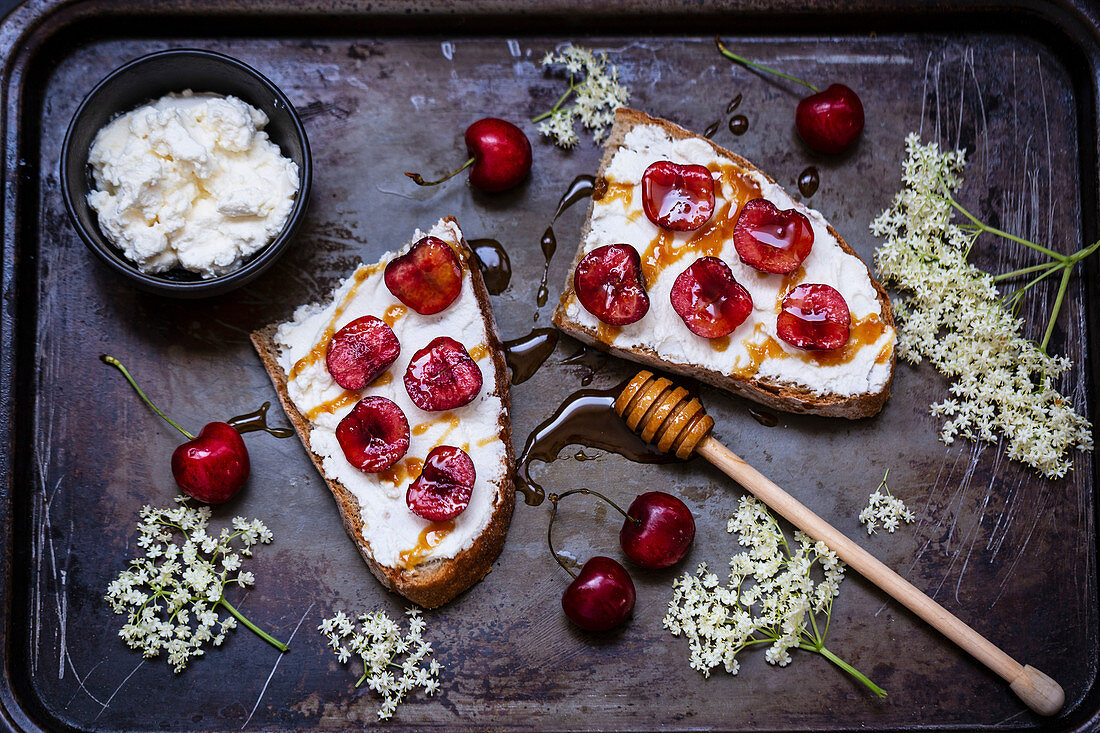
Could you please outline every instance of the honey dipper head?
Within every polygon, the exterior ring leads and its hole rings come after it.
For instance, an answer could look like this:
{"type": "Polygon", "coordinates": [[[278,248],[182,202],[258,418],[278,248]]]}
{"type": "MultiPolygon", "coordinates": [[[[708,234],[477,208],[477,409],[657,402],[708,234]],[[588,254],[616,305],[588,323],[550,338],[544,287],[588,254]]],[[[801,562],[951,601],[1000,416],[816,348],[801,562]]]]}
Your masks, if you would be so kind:
{"type": "Polygon", "coordinates": [[[713,427],[713,419],[707,415],[699,399],[690,396],[686,389],[673,385],[671,381],[644,370],[638,373],[625,387],[614,403],[614,409],[626,422],[629,428],[637,433],[647,442],[654,444],[663,452],[671,452],[681,459],[686,459],[693,453],[700,442],[709,435],[713,427]]]}

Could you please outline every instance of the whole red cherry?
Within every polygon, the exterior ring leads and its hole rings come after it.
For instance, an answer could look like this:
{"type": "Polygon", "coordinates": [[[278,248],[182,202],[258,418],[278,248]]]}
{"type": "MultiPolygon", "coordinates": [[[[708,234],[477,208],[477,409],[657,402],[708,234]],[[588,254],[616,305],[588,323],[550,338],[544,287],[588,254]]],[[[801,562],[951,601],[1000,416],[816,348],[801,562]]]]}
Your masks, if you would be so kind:
{"type": "Polygon", "coordinates": [[[850,87],[834,83],[823,91],[805,80],[749,60],[734,53],[721,43],[720,38],[716,35],[715,42],[720,53],[730,59],[747,67],[779,76],[798,83],[812,90],[814,94],[801,99],[796,110],[796,127],[801,138],[811,148],[820,153],[836,154],[845,151],[857,141],[864,127],[864,109],[859,97],[850,87]]]}
{"type": "Polygon", "coordinates": [[[630,616],[636,602],[636,590],[629,574],[623,566],[613,559],[603,556],[595,556],[587,561],[562,595],[562,607],[566,615],[574,624],[587,631],[600,632],[607,631],[621,624],[630,616]]]}
{"type": "Polygon", "coordinates": [[[468,167],[472,166],[469,177],[470,184],[477,189],[488,192],[500,192],[515,187],[529,175],[532,163],[532,149],[528,139],[521,129],[512,123],[498,118],[483,118],[473,123],[467,128],[464,136],[469,159],[458,169],[435,181],[425,181],[420,174],[409,172],[405,174],[419,185],[430,186],[442,183],[468,167]]]}
{"type": "Polygon", "coordinates": [[[624,552],[631,561],[643,567],[653,569],[667,568],[681,561],[689,551],[694,540],[696,528],[692,514],[682,500],[667,493],[658,491],[642,493],[630,505],[620,533],[620,543],[624,552]]]}
{"type": "Polygon", "coordinates": [[[264,430],[278,437],[289,437],[294,431],[269,428],[266,423],[267,402],[259,411],[232,420],[240,420],[241,430],[227,422],[211,422],[204,426],[198,436],[194,436],[172,420],[153,404],[140,388],[123,364],[113,356],[101,355],[100,359],[105,363],[118,369],[141,399],[157,414],[189,440],[174,449],[171,459],[171,467],[174,479],[183,492],[196,500],[213,504],[223,503],[234,497],[242,488],[250,473],[249,455],[240,431],[264,430]]]}
{"type": "Polygon", "coordinates": [[[848,149],[858,140],[864,127],[864,109],[859,97],[850,87],[835,83],[824,90],[799,100],[796,110],[796,127],[801,138],[813,150],[829,154],[838,154],[848,149]]]}
{"type": "Polygon", "coordinates": [[[171,458],[171,467],[174,479],[183,492],[199,501],[212,504],[220,504],[234,497],[242,488],[250,473],[250,460],[244,441],[236,429],[224,422],[213,422],[204,426],[197,437],[182,444],[175,449],[171,458]]]}

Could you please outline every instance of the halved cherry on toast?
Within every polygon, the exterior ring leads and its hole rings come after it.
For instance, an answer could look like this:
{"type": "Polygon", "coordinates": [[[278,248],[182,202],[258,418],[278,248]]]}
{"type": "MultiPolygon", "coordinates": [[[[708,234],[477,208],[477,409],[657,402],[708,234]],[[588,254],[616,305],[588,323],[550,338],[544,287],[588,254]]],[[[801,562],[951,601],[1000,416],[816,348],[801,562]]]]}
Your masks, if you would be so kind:
{"type": "Polygon", "coordinates": [[[794,272],[810,254],[814,241],[813,229],[807,217],[795,209],[779,210],[775,205],[763,198],[749,200],[743,207],[734,228],[733,238],[735,247],[742,261],[755,269],[768,273],[785,274],[794,272]]]}
{"type": "Polygon", "coordinates": [[[462,269],[452,248],[443,240],[427,235],[416,242],[407,253],[392,260],[385,268],[384,280],[389,291],[405,305],[422,315],[431,315],[446,309],[460,294],[462,282],[462,269]]]}
{"type": "Polygon", "coordinates": [[[712,339],[727,336],[745,321],[753,307],[752,297],[746,289],[736,281],[730,268],[719,258],[707,256],[699,258],[676,278],[670,293],[670,299],[674,309],[691,332],[699,336],[712,339]]]}
{"type": "Polygon", "coordinates": [[[481,390],[483,379],[480,369],[460,342],[442,335],[414,354],[404,376],[404,384],[411,399],[420,408],[427,411],[439,411],[452,409],[463,406],[472,401],[481,390]]]}
{"type": "Polygon", "coordinates": [[[434,448],[426,457],[420,476],[409,486],[406,496],[406,504],[414,514],[431,521],[443,521],[452,519],[462,513],[469,504],[476,476],[474,463],[467,453],[460,448],[445,445],[434,448]]]}
{"type": "Polygon", "coordinates": [[[651,164],[644,173],[642,178],[643,208],[646,215],[654,224],[674,231],[691,231],[699,228],[709,220],[714,210],[714,185],[711,171],[702,165],[683,165],[664,160],[651,164]]]}
{"type": "Polygon", "coordinates": [[[636,249],[628,244],[619,243],[599,247],[586,254],[578,264],[574,274],[574,289],[581,304],[591,313],[605,323],[615,326],[628,325],[641,319],[648,311],[650,303],[641,269],[640,257],[636,249]]]}
{"type": "Polygon", "coordinates": [[[843,347],[850,338],[851,315],[845,300],[839,291],[827,284],[802,284],[793,289],[784,299],[777,320],[777,334],[783,340],[799,348],[810,350],[834,350],[843,347]]]}
{"type": "Polygon", "coordinates": [[[400,355],[400,343],[393,331],[384,321],[372,316],[364,316],[350,322],[334,334],[329,343],[326,355],[326,366],[333,379],[340,387],[350,390],[361,390],[383,373],[400,355]]]}
{"type": "Polygon", "coordinates": [[[400,407],[389,399],[377,396],[368,396],[357,403],[353,408],[339,423],[335,432],[337,440],[347,460],[359,470],[370,473],[380,472],[389,468],[408,452],[410,441],[410,432],[406,417],[400,407]]]}

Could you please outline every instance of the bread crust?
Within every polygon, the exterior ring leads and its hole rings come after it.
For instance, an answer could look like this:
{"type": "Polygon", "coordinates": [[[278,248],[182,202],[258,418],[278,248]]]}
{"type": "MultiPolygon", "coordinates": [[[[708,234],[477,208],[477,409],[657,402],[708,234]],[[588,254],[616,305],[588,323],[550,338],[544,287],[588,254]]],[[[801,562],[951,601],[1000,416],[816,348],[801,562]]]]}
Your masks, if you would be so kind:
{"type": "MultiPolygon", "coordinates": [[[[566,305],[574,295],[572,275],[584,254],[583,245],[589,236],[595,203],[594,199],[590,205],[576,254],[569,269],[564,289],[553,317],[553,324],[563,332],[593,347],[652,368],[685,375],[779,411],[854,419],[871,416],[879,412],[888,398],[896,365],[896,350],[891,351],[889,376],[881,391],[852,395],[819,395],[804,387],[767,378],[742,379],[696,365],[690,366],[669,362],[648,349],[611,346],[599,340],[596,331],[566,317],[566,305]]],[[[757,171],[774,185],[774,179],[744,158],[673,123],[630,108],[621,108],[616,111],[615,122],[607,140],[597,175],[597,180],[604,177],[613,157],[621,147],[628,132],[637,125],[658,125],[674,139],[697,138],[709,144],[717,153],[747,170],[757,171]]],[[[894,329],[895,323],[892,308],[886,292],[867,267],[867,275],[876,291],[884,323],[894,329]]],[[[861,259],[832,226],[828,224],[828,230],[844,252],[861,259]]]]}
{"type": "MultiPolygon", "coordinates": [[[[279,348],[274,339],[279,324],[271,324],[250,334],[250,338],[277,391],[281,403],[312,461],[334,497],[346,530],[372,573],[385,587],[426,608],[434,608],[446,603],[487,575],[503,547],[515,504],[515,493],[513,484],[514,456],[511,436],[509,374],[503,354],[503,347],[490,305],[488,293],[468,243],[463,238],[458,247],[462,268],[471,281],[488,336],[488,352],[493,362],[495,386],[504,407],[498,421],[499,434],[505,446],[507,465],[504,478],[494,485],[497,497],[495,508],[486,527],[470,546],[452,558],[428,560],[409,570],[383,565],[376,561],[362,532],[363,519],[355,496],[341,483],[325,476],[321,457],[310,449],[309,433],[312,426],[290,399],[287,389],[287,376],[278,361],[279,348]]],[[[454,223],[453,217],[446,217],[447,221],[454,223]]]]}

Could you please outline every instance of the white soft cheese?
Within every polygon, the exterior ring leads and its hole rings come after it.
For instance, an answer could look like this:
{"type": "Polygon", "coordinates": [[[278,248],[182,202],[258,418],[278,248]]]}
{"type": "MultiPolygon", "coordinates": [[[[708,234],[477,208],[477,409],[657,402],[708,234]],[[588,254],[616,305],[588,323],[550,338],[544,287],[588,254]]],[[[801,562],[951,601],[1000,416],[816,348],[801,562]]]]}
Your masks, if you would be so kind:
{"type": "Polygon", "coordinates": [[[278,235],[289,216],[299,184],[297,167],[262,130],[269,120],[263,112],[234,97],[187,92],[168,96],[115,118],[97,133],[89,154],[96,189],[88,196],[89,205],[97,212],[101,229],[142,272],[159,273],[178,266],[209,278],[235,270],[278,235]]]}
{"type": "MultiPolygon", "coordinates": [[[[423,460],[435,446],[442,444],[465,447],[475,465],[476,479],[469,506],[454,521],[454,529],[421,560],[449,558],[470,546],[486,527],[497,504],[496,485],[504,479],[507,471],[506,449],[497,420],[504,414],[501,396],[497,393],[493,361],[486,351],[489,338],[469,274],[465,273],[459,297],[443,312],[425,317],[410,309],[391,326],[401,345],[400,355],[388,371],[393,379],[383,386],[367,386],[359,396],[378,395],[394,401],[404,412],[411,429],[409,450],[399,463],[411,457],[423,460]],[[470,350],[483,347],[477,363],[483,375],[483,388],[471,403],[446,413],[423,411],[411,401],[402,380],[412,355],[438,336],[450,336],[470,350]],[[457,417],[457,425],[448,434],[451,424],[443,415],[457,417]],[[428,426],[420,435],[416,426],[428,426]]],[[[402,567],[401,553],[414,549],[421,532],[432,524],[410,512],[405,502],[406,491],[416,475],[392,483],[379,474],[360,472],[347,461],[334,435],[337,425],[355,403],[316,417],[310,435],[311,449],[322,457],[325,476],[339,481],[357,497],[364,521],[363,535],[375,560],[389,567],[402,567]]],[[[333,325],[336,330],[355,319],[369,314],[382,319],[389,307],[401,305],[384,284],[384,265],[399,254],[392,252],[383,256],[380,264],[368,267],[369,274],[357,288],[354,274],[337,287],[329,305],[300,307],[291,321],[279,326],[275,339],[281,350],[279,363],[287,374],[319,342],[337,310],[346,300],[346,306],[333,325]]],[[[288,395],[302,414],[345,393],[329,376],[323,356],[288,381],[288,395]]],[[[462,239],[456,224],[442,219],[427,234],[455,244],[462,239]]],[[[425,235],[417,229],[413,243],[425,235]]]]}
{"type": "MultiPolygon", "coordinates": [[[[784,275],[764,274],[741,262],[731,239],[718,254],[753,298],[754,308],[748,319],[731,334],[728,347],[721,351],[715,349],[710,340],[691,333],[671,306],[670,293],[674,280],[698,255],[690,253],[658,273],[655,282],[647,282],[651,310],[640,320],[620,329],[610,343],[619,348],[641,348],[651,350],[667,361],[684,366],[698,365],[723,374],[734,375],[752,367],[749,346],[775,339],[789,358],[764,358],[754,376],[808,388],[816,394],[853,395],[880,391],[890,376],[891,362],[876,363],[884,349],[892,348],[896,333],[889,328],[872,344],[862,346],[848,363],[825,366],[803,358],[808,353],[779,339],[776,332],[777,300],[784,275]]],[[[604,173],[609,181],[620,183],[635,182],[630,206],[622,198],[606,197],[594,206],[589,234],[583,243],[584,252],[612,243],[631,243],[642,255],[661,231],[642,211],[641,179],[647,167],[658,160],[707,166],[734,165],[700,138],[674,140],[658,125],[634,126],[604,173]]],[[[753,170],[746,176],[758,185],[763,197],[782,210],[795,208],[809,218],[815,236],[812,251],[804,262],[805,276],[801,282],[829,284],[838,290],[847,302],[853,321],[871,314],[881,314],[881,306],[862,260],[843,251],[820,213],[793,200],[784,190],[753,170]]],[[[566,317],[588,328],[597,330],[601,322],[583,307],[574,294],[565,305],[566,317]]],[[[715,173],[715,213],[736,193],[715,173]]],[[[697,232],[674,232],[671,246],[680,248],[697,232]]]]}

